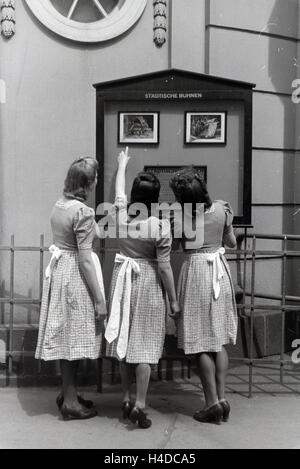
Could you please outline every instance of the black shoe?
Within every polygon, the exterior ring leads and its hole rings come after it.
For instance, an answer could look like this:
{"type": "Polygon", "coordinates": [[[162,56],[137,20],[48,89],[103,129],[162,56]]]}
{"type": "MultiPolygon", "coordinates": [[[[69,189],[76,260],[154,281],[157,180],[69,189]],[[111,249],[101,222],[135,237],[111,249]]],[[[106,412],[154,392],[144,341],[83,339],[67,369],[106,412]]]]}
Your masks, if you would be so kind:
{"type": "Polygon", "coordinates": [[[226,422],[229,420],[229,416],[231,408],[229,402],[226,400],[218,403],[221,405],[223,412],[223,421],[226,422]]]}
{"type": "Polygon", "coordinates": [[[130,413],[129,417],[130,421],[134,423],[138,422],[139,427],[143,429],[151,428],[152,422],[150,419],[148,419],[146,414],[140,409],[135,406],[134,406],[130,413]]]}
{"type": "Polygon", "coordinates": [[[132,409],[133,409],[134,405],[134,404],[129,401],[124,401],[121,408],[123,417],[124,420],[128,419],[132,409]]]}
{"type": "MultiPolygon", "coordinates": [[[[80,404],[88,409],[91,409],[95,407],[93,401],[89,400],[85,400],[80,394],[77,394],[77,399],[79,403],[80,404]]],[[[64,402],[64,398],[62,394],[61,393],[57,396],[56,401],[56,403],[59,410],[60,410],[64,402]]]]}
{"type": "Polygon", "coordinates": [[[88,409],[84,407],[80,409],[73,409],[66,407],[68,406],[63,405],[60,410],[62,416],[64,421],[79,419],[79,420],[83,419],[87,419],[95,417],[97,413],[96,409],[88,409]]]}
{"type": "Polygon", "coordinates": [[[210,423],[220,424],[223,417],[223,410],[221,404],[218,403],[208,409],[199,411],[194,414],[193,418],[199,422],[210,423]]]}

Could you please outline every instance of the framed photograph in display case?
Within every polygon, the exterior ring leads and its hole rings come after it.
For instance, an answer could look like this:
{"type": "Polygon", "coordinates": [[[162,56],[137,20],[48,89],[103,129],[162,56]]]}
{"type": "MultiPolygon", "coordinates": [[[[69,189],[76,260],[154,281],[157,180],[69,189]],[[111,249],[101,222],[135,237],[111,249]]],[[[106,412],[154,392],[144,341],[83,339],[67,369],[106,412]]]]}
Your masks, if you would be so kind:
{"type": "Polygon", "coordinates": [[[159,112],[119,112],[118,133],[118,144],[159,144],[159,112]]]}
{"type": "Polygon", "coordinates": [[[185,112],[185,144],[226,144],[226,121],[227,117],[226,112],[185,112]]]}

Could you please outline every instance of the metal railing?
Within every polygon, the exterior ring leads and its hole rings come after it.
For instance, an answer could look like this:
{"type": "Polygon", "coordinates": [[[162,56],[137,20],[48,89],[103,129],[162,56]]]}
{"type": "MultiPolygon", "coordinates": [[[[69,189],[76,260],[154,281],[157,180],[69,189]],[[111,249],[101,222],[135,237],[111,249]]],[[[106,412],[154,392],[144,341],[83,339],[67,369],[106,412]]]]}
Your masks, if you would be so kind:
{"type": "MultiPolygon", "coordinates": [[[[44,244],[44,235],[40,235],[40,243],[39,247],[25,246],[15,246],[15,238],[13,234],[10,239],[10,246],[0,246],[0,252],[10,252],[9,294],[8,296],[0,297],[0,305],[9,304],[10,309],[9,312],[9,320],[8,331],[9,341],[6,345],[7,348],[5,353],[6,357],[6,381],[9,385],[9,380],[13,370],[13,358],[21,355],[30,357],[34,357],[34,351],[19,351],[13,350],[13,342],[15,326],[14,320],[15,312],[15,305],[30,306],[36,305],[40,306],[42,295],[43,282],[44,260],[44,253],[49,250],[44,244]],[[17,298],[15,290],[15,254],[18,252],[39,252],[39,293],[38,298],[17,298]]],[[[7,327],[2,326],[2,328],[7,329],[7,327]]]]}
{"type": "Polygon", "coordinates": [[[264,364],[278,364],[280,372],[280,383],[284,385],[284,369],[285,365],[291,365],[291,359],[285,359],[285,334],[286,314],[293,312],[300,313],[300,300],[300,296],[295,296],[287,295],[287,259],[296,258],[300,258],[300,251],[288,249],[288,241],[300,242],[300,236],[296,235],[256,234],[249,234],[245,233],[245,244],[244,249],[235,252],[244,257],[244,277],[243,302],[237,306],[244,315],[246,311],[250,311],[250,351],[249,358],[244,358],[243,362],[249,366],[249,397],[252,397],[253,391],[253,368],[257,363],[264,364]],[[264,358],[254,358],[254,327],[255,315],[262,311],[277,311],[281,313],[280,347],[280,355],[279,359],[275,361],[264,358]],[[255,291],[256,269],[256,262],[262,255],[265,260],[272,259],[281,259],[281,295],[259,293],[255,291]],[[257,249],[257,240],[282,241],[282,250],[261,250],[257,249]],[[251,272],[250,291],[247,291],[246,282],[246,273],[248,257],[250,257],[251,267],[251,272]],[[281,304],[268,303],[261,304],[257,303],[257,298],[268,300],[277,300],[281,304]],[[247,240],[251,240],[251,248],[247,249],[247,240]],[[250,304],[246,304],[246,296],[250,297],[250,304]],[[290,302],[295,302],[299,304],[295,305],[287,304],[290,302]]]}
{"type": "MultiPolygon", "coordinates": [[[[231,363],[240,363],[248,366],[248,393],[250,398],[253,393],[253,372],[255,365],[272,363],[277,366],[280,372],[280,382],[284,384],[284,373],[286,365],[291,365],[291,359],[285,357],[286,348],[285,343],[285,335],[286,315],[292,312],[300,313],[300,296],[287,295],[287,260],[293,258],[300,258],[300,251],[289,249],[288,242],[300,242],[300,236],[290,235],[248,234],[246,228],[244,235],[237,249],[229,251],[228,261],[237,263],[237,269],[241,291],[241,297],[238,306],[239,316],[250,321],[249,356],[231,357],[231,363]],[[255,317],[265,311],[277,312],[281,314],[280,349],[279,358],[274,360],[267,357],[255,357],[255,317]],[[273,259],[281,260],[281,293],[273,294],[257,293],[255,287],[257,262],[262,259],[266,262],[273,259]],[[258,240],[281,241],[282,245],[280,250],[267,250],[257,249],[258,240]],[[259,303],[258,299],[270,300],[270,303],[259,303]],[[249,266],[249,273],[250,281],[247,280],[249,266]],[[274,299],[278,303],[274,305],[274,299]]],[[[15,236],[11,236],[10,245],[0,247],[0,252],[8,252],[10,256],[9,287],[6,293],[0,297],[0,305],[9,305],[9,325],[0,324],[0,330],[7,330],[9,339],[6,344],[6,349],[5,353],[6,359],[5,367],[6,385],[10,384],[14,366],[14,358],[19,357],[34,357],[34,350],[14,350],[14,335],[16,331],[15,316],[15,309],[17,305],[32,307],[41,305],[45,253],[49,249],[44,244],[44,236],[40,235],[39,247],[25,246],[15,246],[15,236]],[[18,297],[15,290],[15,265],[16,255],[20,252],[39,252],[38,270],[39,275],[38,298],[32,298],[18,297]]],[[[183,354],[164,355],[163,360],[171,361],[176,360],[186,364],[189,378],[191,370],[191,360],[181,355],[183,354]]],[[[98,389],[102,390],[103,359],[100,359],[98,365],[98,374],[97,379],[98,389]]],[[[104,262],[106,252],[114,252],[113,249],[104,250],[100,248],[99,252],[104,262]]],[[[158,368],[158,375],[161,376],[161,362],[158,368]]],[[[116,372],[116,367],[112,365],[112,375],[116,372]]],[[[38,374],[41,369],[41,365],[38,361],[38,374]]],[[[36,330],[38,325],[33,326],[36,330]]]]}

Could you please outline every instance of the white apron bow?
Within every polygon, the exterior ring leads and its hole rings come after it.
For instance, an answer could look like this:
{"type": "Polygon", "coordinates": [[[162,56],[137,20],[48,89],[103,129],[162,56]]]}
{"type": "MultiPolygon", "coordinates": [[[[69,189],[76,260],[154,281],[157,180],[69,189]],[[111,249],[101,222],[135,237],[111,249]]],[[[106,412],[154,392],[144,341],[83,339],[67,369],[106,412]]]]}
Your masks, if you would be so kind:
{"type": "MultiPolygon", "coordinates": [[[[54,245],[50,246],[49,251],[52,255],[51,259],[48,265],[45,270],[45,275],[46,279],[51,280],[51,278],[55,264],[59,260],[63,253],[63,250],[62,250],[55,245],[53,244],[54,245]]],[[[96,273],[97,280],[99,284],[101,292],[103,296],[105,303],[105,292],[103,279],[101,265],[99,259],[99,258],[96,253],[92,252],[91,256],[93,261],[96,273]]]]}
{"type": "Polygon", "coordinates": [[[62,251],[54,244],[49,247],[49,252],[52,254],[51,259],[47,267],[46,266],[45,275],[46,279],[51,279],[51,276],[55,265],[57,261],[58,261],[62,254],[62,251]]]}
{"type": "Polygon", "coordinates": [[[132,283],[132,274],[133,270],[136,274],[140,274],[140,265],[132,258],[117,254],[114,262],[122,264],[117,279],[111,306],[110,316],[108,322],[105,333],[105,337],[108,342],[111,343],[119,336],[117,346],[117,353],[120,359],[123,359],[126,355],[128,342],[129,330],[130,306],[132,283]],[[120,326],[121,316],[122,318],[122,322],[120,326]]]}
{"type": "Polygon", "coordinates": [[[213,284],[214,298],[216,301],[219,297],[220,293],[220,281],[221,279],[224,275],[223,265],[220,256],[225,254],[225,249],[222,247],[215,252],[211,254],[208,255],[207,260],[210,263],[212,263],[213,271],[213,284]]]}

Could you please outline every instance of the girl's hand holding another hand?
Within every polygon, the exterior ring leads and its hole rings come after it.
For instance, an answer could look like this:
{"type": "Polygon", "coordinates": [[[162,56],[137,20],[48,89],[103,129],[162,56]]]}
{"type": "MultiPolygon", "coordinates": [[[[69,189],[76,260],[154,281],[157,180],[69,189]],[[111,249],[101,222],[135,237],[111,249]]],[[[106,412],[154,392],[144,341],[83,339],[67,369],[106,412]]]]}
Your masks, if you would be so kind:
{"type": "Polygon", "coordinates": [[[102,321],[106,320],[107,314],[106,304],[103,298],[101,301],[97,302],[95,302],[95,318],[102,321]]]}
{"type": "Polygon", "coordinates": [[[175,301],[170,303],[171,313],[170,311],[169,315],[172,319],[177,320],[179,318],[181,311],[180,305],[179,305],[178,301],[175,301]]]}

